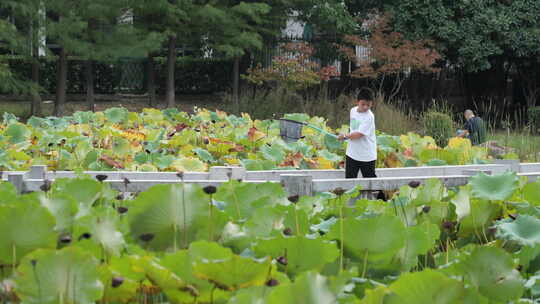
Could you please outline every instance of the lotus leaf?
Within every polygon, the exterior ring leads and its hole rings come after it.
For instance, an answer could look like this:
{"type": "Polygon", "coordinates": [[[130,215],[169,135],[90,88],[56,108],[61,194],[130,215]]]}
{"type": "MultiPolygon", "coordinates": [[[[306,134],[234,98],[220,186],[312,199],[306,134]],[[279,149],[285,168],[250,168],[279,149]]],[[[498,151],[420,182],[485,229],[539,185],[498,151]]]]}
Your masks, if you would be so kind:
{"type": "Polygon", "coordinates": [[[524,281],[515,266],[510,255],[501,249],[493,247],[480,247],[475,249],[467,259],[462,264],[462,271],[469,280],[471,284],[478,288],[480,293],[491,300],[503,302],[519,299],[524,291],[524,281]]]}
{"type": "Polygon", "coordinates": [[[358,219],[349,219],[339,220],[331,229],[326,237],[330,239],[335,239],[344,243],[344,249],[346,255],[357,260],[361,261],[367,257],[368,260],[375,261],[386,258],[389,258],[396,254],[405,244],[406,234],[404,225],[398,217],[387,215],[375,216],[377,217],[358,219]],[[343,226],[343,231],[340,230],[343,226]]]}
{"type": "Polygon", "coordinates": [[[104,288],[102,282],[99,280],[98,265],[97,261],[87,253],[78,248],[68,247],[57,251],[49,249],[40,249],[28,255],[22,260],[20,265],[17,270],[17,275],[15,281],[17,288],[17,295],[22,299],[24,303],[47,304],[56,304],[60,303],[69,304],[91,304],[96,302],[102,297],[104,288]]]}
{"type": "Polygon", "coordinates": [[[504,240],[510,241],[514,241],[521,245],[526,246],[534,246],[540,243],[540,220],[535,217],[527,215],[521,215],[514,221],[503,220],[496,224],[497,230],[497,237],[504,240]]]}
{"type": "Polygon", "coordinates": [[[13,123],[8,126],[4,132],[4,136],[8,136],[9,138],[9,142],[12,144],[16,144],[20,143],[29,139],[31,135],[31,130],[23,124],[21,123],[13,123]]]}
{"type": "Polygon", "coordinates": [[[394,297],[389,297],[389,301],[383,303],[396,304],[409,304],[426,303],[441,304],[462,303],[465,296],[465,289],[459,281],[450,278],[441,273],[430,269],[419,272],[403,274],[398,280],[391,284],[389,288],[395,295],[394,297]]]}
{"type": "Polygon", "coordinates": [[[124,108],[113,107],[113,108],[106,109],[104,113],[106,118],[109,122],[116,124],[120,124],[126,122],[128,117],[128,111],[124,108]]]}
{"type": "Polygon", "coordinates": [[[193,274],[199,278],[207,280],[211,282],[221,289],[233,291],[242,288],[253,286],[261,286],[265,284],[269,271],[271,274],[271,262],[269,258],[265,258],[257,260],[250,257],[239,256],[232,253],[230,249],[221,248],[215,244],[209,243],[199,243],[199,252],[205,252],[198,255],[193,266],[193,274]]]}
{"type": "Polygon", "coordinates": [[[289,276],[293,277],[305,271],[311,270],[320,271],[325,264],[335,261],[339,255],[339,251],[335,243],[330,242],[320,239],[312,239],[301,236],[289,237],[280,236],[272,239],[260,239],[254,247],[254,252],[259,256],[268,256],[275,258],[282,256],[286,258],[289,263],[282,268],[289,276]]]}
{"type": "Polygon", "coordinates": [[[533,182],[535,183],[530,183],[525,185],[522,190],[524,199],[530,203],[536,206],[540,205],[540,182],[533,182]]]}
{"type": "Polygon", "coordinates": [[[214,206],[212,214],[213,218],[210,218],[210,199],[199,186],[191,184],[176,184],[174,185],[157,185],[140,194],[133,202],[128,215],[131,233],[134,239],[139,240],[143,245],[156,250],[163,250],[179,248],[186,248],[189,243],[199,237],[208,239],[211,228],[213,237],[220,234],[226,221],[223,213],[214,206]]]}
{"type": "Polygon", "coordinates": [[[43,248],[54,248],[56,244],[57,235],[54,231],[55,223],[55,219],[47,209],[39,204],[36,200],[29,200],[23,203],[9,204],[0,205],[0,263],[8,265],[16,265],[21,258],[36,249],[43,248]]]}
{"type": "Polygon", "coordinates": [[[269,295],[266,302],[268,304],[323,304],[334,303],[337,301],[337,297],[330,290],[327,278],[315,272],[310,271],[304,273],[297,278],[294,283],[280,285],[276,287],[269,295]]]}
{"type": "Polygon", "coordinates": [[[471,193],[474,197],[487,200],[505,200],[511,197],[518,187],[518,180],[516,174],[512,172],[508,172],[491,176],[480,172],[478,175],[472,177],[470,182],[472,190],[471,193]]]}

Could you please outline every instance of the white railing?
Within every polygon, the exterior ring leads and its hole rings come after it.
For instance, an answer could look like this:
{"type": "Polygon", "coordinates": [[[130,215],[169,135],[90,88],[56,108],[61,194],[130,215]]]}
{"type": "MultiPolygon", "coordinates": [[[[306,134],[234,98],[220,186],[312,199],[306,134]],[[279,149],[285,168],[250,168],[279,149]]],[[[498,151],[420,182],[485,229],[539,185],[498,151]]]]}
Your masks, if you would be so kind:
{"type": "MultiPolygon", "coordinates": [[[[381,168],[376,170],[377,178],[368,178],[346,179],[343,170],[285,170],[247,171],[242,167],[211,167],[209,172],[185,172],[181,174],[173,172],[142,172],[120,171],[87,171],[83,173],[94,177],[98,175],[106,175],[105,183],[109,183],[115,189],[128,192],[136,192],[143,191],[156,184],[170,184],[183,182],[198,184],[202,186],[211,185],[218,186],[230,179],[238,179],[248,183],[280,182],[289,193],[300,194],[309,194],[332,190],[336,188],[350,189],[358,185],[362,186],[362,190],[396,190],[412,181],[418,181],[422,182],[434,178],[441,180],[448,187],[466,185],[470,177],[480,172],[484,172],[488,174],[496,174],[511,170],[522,176],[527,176],[530,181],[534,181],[540,177],[540,163],[525,163],[521,164],[517,161],[499,160],[493,164],[481,165],[449,166],[398,168],[381,168]]],[[[1,179],[9,181],[14,184],[19,192],[32,191],[39,191],[41,186],[47,181],[53,181],[58,178],[73,178],[78,175],[71,171],[47,171],[46,166],[32,166],[28,172],[6,171],[1,174],[1,179]]]]}

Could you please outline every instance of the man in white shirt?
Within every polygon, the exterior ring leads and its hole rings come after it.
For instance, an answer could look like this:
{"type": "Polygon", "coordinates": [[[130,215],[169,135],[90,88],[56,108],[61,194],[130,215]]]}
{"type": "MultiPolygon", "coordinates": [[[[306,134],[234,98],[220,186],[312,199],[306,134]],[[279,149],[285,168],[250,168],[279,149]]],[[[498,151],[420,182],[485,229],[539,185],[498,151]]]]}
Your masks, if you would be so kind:
{"type": "Polygon", "coordinates": [[[339,135],[339,140],[349,140],[347,145],[345,166],[346,178],[357,178],[360,170],[363,178],[368,178],[376,177],[375,170],[375,165],[377,157],[377,148],[375,130],[375,119],[373,114],[370,110],[373,104],[373,100],[370,95],[370,92],[366,90],[359,93],[357,97],[357,106],[351,109],[350,114],[350,133],[339,135]]]}

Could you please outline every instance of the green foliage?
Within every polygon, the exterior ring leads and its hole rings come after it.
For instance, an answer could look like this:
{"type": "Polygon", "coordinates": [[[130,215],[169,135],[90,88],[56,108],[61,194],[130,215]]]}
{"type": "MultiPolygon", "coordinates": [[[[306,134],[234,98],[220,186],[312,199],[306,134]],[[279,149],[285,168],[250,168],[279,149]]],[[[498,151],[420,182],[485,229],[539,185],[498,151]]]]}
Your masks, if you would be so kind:
{"type": "Polygon", "coordinates": [[[342,196],[326,193],[301,198],[295,205],[287,201],[279,184],[247,184],[235,180],[222,184],[212,198],[198,185],[183,183],[154,186],[130,199],[117,198],[119,192],[108,188],[107,181],[101,183],[88,178],[60,179],[54,182],[48,192],[19,195],[11,188],[0,182],[0,223],[0,261],[4,266],[3,278],[15,284],[3,295],[29,303],[91,303],[102,301],[137,303],[142,298],[151,299],[166,298],[172,303],[189,303],[196,299],[200,303],[326,303],[338,301],[349,303],[505,303],[538,296],[539,221],[524,195],[532,190],[508,182],[508,173],[473,182],[458,189],[445,189],[438,180],[432,180],[420,187],[403,186],[390,202],[359,200],[353,205],[345,203],[358,192],[349,190],[342,196]],[[476,197],[494,183],[493,197],[482,199],[476,197]],[[512,201],[497,199],[512,194],[512,201]],[[119,213],[118,205],[126,209],[119,213]],[[87,210],[81,213],[77,206],[87,210]],[[488,227],[497,229],[494,234],[488,227]]]}
{"type": "Polygon", "coordinates": [[[444,147],[448,144],[448,140],[453,136],[453,122],[450,116],[446,114],[433,111],[431,111],[424,114],[423,119],[424,129],[426,134],[434,138],[438,146],[444,147]]]}
{"type": "Polygon", "coordinates": [[[102,297],[104,288],[103,284],[99,279],[99,275],[97,269],[98,264],[96,259],[92,258],[88,253],[83,250],[76,248],[71,247],[60,250],[39,249],[26,256],[17,270],[16,282],[18,287],[18,294],[25,303],[45,304],[68,303],[74,303],[89,304],[94,303],[102,297]]]}
{"type": "MultiPolygon", "coordinates": [[[[232,72],[232,61],[227,59],[182,57],[177,60],[175,68],[175,91],[179,93],[209,93],[227,90],[230,86],[230,76],[232,72]]],[[[129,71],[124,62],[119,60],[103,60],[95,63],[93,68],[96,78],[94,82],[95,92],[99,94],[114,94],[119,92],[123,77],[130,73],[129,76],[138,76],[136,71],[129,71]]],[[[71,57],[68,61],[67,92],[71,94],[82,94],[86,92],[86,80],[84,76],[84,61],[71,57]]],[[[39,84],[45,94],[54,94],[56,89],[56,63],[51,56],[39,60],[41,73],[39,84]]],[[[0,56],[0,62],[5,61],[6,67],[11,75],[17,79],[31,79],[31,61],[20,56],[0,56]]],[[[156,71],[155,88],[159,95],[165,93],[166,75],[165,60],[159,57],[155,59],[154,67],[156,71]]],[[[139,83],[132,90],[142,92],[147,89],[146,74],[143,74],[139,83]]],[[[0,93],[11,93],[14,89],[10,86],[6,86],[11,82],[2,82],[0,86],[0,93]]],[[[130,63],[133,67],[143,68],[147,61],[138,59],[130,63]]],[[[26,88],[26,84],[20,83],[26,88]]]]}
{"type": "Polygon", "coordinates": [[[540,107],[529,107],[527,110],[528,117],[529,121],[529,123],[533,129],[535,133],[539,131],[540,127],[540,107]]]}

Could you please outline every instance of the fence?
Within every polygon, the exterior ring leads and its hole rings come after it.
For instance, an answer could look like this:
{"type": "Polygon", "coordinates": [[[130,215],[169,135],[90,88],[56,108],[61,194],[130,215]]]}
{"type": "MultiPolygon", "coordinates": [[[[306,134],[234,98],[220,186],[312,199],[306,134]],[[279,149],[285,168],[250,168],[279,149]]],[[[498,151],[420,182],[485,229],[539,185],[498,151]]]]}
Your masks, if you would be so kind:
{"type": "MultiPolygon", "coordinates": [[[[181,175],[174,172],[160,172],[88,171],[84,173],[94,177],[98,175],[107,175],[105,183],[109,183],[115,189],[127,192],[136,192],[143,191],[156,184],[190,183],[205,186],[210,185],[219,186],[231,179],[238,179],[248,183],[280,182],[290,194],[310,195],[319,192],[330,191],[336,188],[350,189],[359,185],[366,191],[377,190],[396,190],[412,181],[418,181],[423,182],[429,179],[440,179],[448,188],[467,184],[470,177],[480,172],[488,174],[498,174],[508,170],[516,172],[520,176],[526,176],[530,181],[534,181],[540,177],[540,163],[527,163],[521,164],[517,161],[501,160],[494,164],[480,165],[395,168],[387,168],[377,169],[378,178],[371,178],[345,179],[344,170],[285,170],[247,171],[242,167],[212,167],[209,172],[186,172],[181,175]]],[[[14,184],[19,192],[32,191],[39,191],[41,186],[47,181],[52,181],[58,178],[73,178],[77,176],[73,171],[47,171],[46,166],[32,166],[28,172],[3,172],[0,178],[14,184]]]]}

